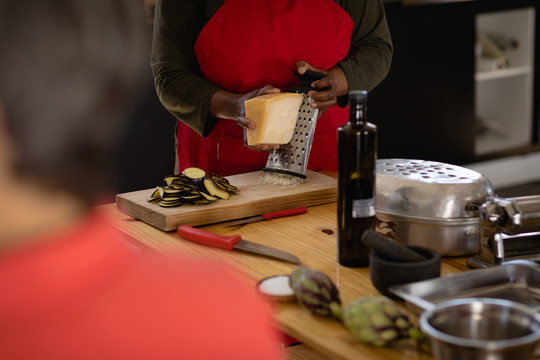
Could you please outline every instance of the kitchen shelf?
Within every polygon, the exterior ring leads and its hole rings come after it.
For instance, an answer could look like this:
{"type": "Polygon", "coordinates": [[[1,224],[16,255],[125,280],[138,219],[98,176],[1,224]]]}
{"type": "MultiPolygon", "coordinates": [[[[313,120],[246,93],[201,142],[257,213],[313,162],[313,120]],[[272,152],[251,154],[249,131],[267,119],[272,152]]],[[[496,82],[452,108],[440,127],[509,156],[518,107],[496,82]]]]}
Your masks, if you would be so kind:
{"type": "Polygon", "coordinates": [[[477,122],[474,149],[475,155],[484,155],[531,145],[532,140],[533,122],[534,51],[535,7],[526,7],[518,9],[481,13],[476,16],[476,23],[477,39],[479,34],[489,36],[509,39],[516,45],[507,49],[502,48],[497,52],[502,54],[507,61],[508,67],[499,69],[494,69],[498,63],[495,57],[481,56],[482,52],[477,49],[476,60],[475,87],[475,116],[477,122]]]}
{"type": "Polygon", "coordinates": [[[389,74],[370,94],[369,117],[379,128],[378,158],[402,158],[430,160],[462,165],[526,154],[540,149],[540,96],[539,58],[534,56],[540,49],[540,25],[536,19],[540,5],[540,0],[476,0],[470,1],[432,3],[408,7],[405,2],[385,2],[386,15],[394,45],[392,64],[389,74]],[[494,43],[496,51],[488,46],[494,43]]]}
{"type": "Polygon", "coordinates": [[[532,67],[528,66],[522,66],[518,67],[503,69],[488,71],[483,71],[475,73],[475,81],[485,81],[501,79],[508,77],[520,76],[523,75],[528,76],[532,76],[533,72],[532,67]]]}

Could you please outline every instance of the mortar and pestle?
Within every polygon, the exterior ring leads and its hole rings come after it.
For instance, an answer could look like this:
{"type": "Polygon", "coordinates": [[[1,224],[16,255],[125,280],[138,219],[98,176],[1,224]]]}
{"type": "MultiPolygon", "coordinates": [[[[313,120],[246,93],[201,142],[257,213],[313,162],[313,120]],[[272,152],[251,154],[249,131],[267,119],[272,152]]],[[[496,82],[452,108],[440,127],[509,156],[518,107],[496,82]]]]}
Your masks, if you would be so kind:
{"type": "Polygon", "coordinates": [[[361,240],[365,245],[372,249],[370,256],[370,279],[375,288],[384,295],[394,299],[401,299],[389,291],[390,286],[435,278],[440,276],[441,256],[437,251],[429,248],[417,246],[405,246],[392,239],[382,235],[373,230],[369,229],[362,234],[361,240]]]}

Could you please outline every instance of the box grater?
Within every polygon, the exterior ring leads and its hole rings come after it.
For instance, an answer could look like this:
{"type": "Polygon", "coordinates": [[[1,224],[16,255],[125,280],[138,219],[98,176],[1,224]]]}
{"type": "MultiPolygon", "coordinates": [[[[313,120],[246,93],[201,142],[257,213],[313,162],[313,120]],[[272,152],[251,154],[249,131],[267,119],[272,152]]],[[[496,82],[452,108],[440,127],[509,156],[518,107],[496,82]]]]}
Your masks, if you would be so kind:
{"type": "Polygon", "coordinates": [[[301,75],[297,73],[295,75],[301,79],[301,83],[297,86],[288,89],[289,92],[303,93],[304,98],[299,110],[297,121],[291,141],[278,149],[270,152],[264,171],[282,173],[306,179],[306,170],[314,134],[319,113],[319,109],[313,109],[310,105],[313,100],[306,94],[311,90],[317,90],[310,87],[312,82],[323,78],[327,75],[307,70],[305,74],[301,75]]]}

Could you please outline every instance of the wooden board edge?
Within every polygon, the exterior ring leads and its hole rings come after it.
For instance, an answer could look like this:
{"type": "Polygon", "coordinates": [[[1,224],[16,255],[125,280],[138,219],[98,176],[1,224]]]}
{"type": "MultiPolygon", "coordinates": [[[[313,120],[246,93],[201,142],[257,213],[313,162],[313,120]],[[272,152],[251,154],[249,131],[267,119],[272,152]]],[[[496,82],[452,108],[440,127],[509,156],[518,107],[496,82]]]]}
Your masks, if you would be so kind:
{"type": "MultiPolygon", "coordinates": [[[[290,194],[278,197],[282,206],[275,208],[268,207],[262,210],[262,213],[280,210],[288,208],[303,206],[307,207],[321,205],[337,201],[337,188],[327,188],[329,189],[313,191],[318,193],[317,198],[309,199],[296,199],[294,195],[290,194]]],[[[170,216],[165,219],[165,224],[162,230],[169,231],[176,230],[178,226],[183,225],[199,226],[235,220],[242,218],[257,215],[248,211],[244,214],[237,211],[235,216],[227,217],[222,215],[215,219],[211,216],[205,219],[197,220],[189,218],[189,214],[180,214],[177,216],[170,216]]]]}
{"type": "Polygon", "coordinates": [[[166,231],[170,231],[167,228],[166,216],[160,213],[154,212],[147,208],[141,205],[137,205],[139,210],[137,213],[133,211],[133,205],[130,200],[124,197],[123,194],[117,194],[116,197],[116,207],[119,211],[136,219],[144,222],[161,230],[166,231]]]}

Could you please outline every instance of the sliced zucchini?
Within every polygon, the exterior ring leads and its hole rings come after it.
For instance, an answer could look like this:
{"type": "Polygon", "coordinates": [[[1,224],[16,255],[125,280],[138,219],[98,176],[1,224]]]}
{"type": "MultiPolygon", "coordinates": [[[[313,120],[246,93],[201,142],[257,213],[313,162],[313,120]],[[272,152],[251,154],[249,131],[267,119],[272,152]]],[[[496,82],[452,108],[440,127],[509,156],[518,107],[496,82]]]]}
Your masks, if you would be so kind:
{"type": "Polygon", "coordinates": [[[172,175],[174,176],[168,176],[164,178],[164,180],[167,185],[167,186],[171,186],[172,184],[180,179],[180,177],[178,176],[172,175]]]}
{"type": "Polygon", "coordinates": [[[173,187],[169,187],[163,187],[164,196],[175,195],[179,194],[183,192],[183,189],[178,189],[173,187]]]}
{"type": "Polygon", "coordinates": [[[212,195],[221,199],[225,199],[225,200],[229,198],[229,193],[218,188],[216,186],[213,181],[209,179],[204,179],[204,184],[208,192],[212,195]]]}
{"type": "Polygon", "coordinates": [[[169,207],[179,206],[186,202],[195,205],[202,205],[211,203],[220,199],[228,199],[231,194],[236,194],[238,188],[230,184],[228,180],[218,175],[207,176],[204,170],[195,167],[185,168],[182,174],[166,176],[164,180],[165,185],[161,186],[157,186],[150,196],[147,200],[149,202],[157,202],[158,206],[169,207]]]}
{"type": "Polygon", "coordinates": [[[232,193],[236,193],[238,190],[239,189],[235,186],[231,185],[227,183],[228,184],[223,184],[227,190],[228,192],[232,193]]]}
{"type": "Polygon", "coordinates": [[[174,196],[169,197],[165,197],[161,199],[161,201],[168,202],[175,202],[182,201],[183,199],[182,197],[178,196],[174,196]]]}
{"type": "Polygon", "coordinates": [[[210,201],[214,201],[218,200],[218,197],[213,196],[205,193],[206,192],[200,192],[200,193],[205,199],[210,201]]]}
{"type": "Polygon", "coordinates": [[[155,189],[159,192],[160,198],[163,198],[164,194],[164,190],[163,187],[159,186],[155,189]]]}
{"type": "Polygon", "coordinates": [[[235,194],[238,190],[239,189],[235,186],[231,185],[229,181],[226,178],[213,174],[211,178],[215,185],[219,188],[230,193],[234,193],[235,194]]]}
{"type": "Polygon", "coordinates": [[[161,196],[159,190],[156,188],[151,195],[147,200],[149,202],[156,201],[161,199],[161,196]]]}
{"type": "Polygon", "coordinates": [[[195,195],[184,195],[180,197],[185,200],[192,201],[198,200],[203,198],[203,196],[199,194],[195,195]]]}
{"type": "Polygon", "coordinates": [[[174,207],[182,205],[183,203],[182,201],[176,202],[168,202],[161,200],[163,201],[158,202],[158,205],[162,207],[174,207]]]}
{"type": "Polygon", "coordinates": [[[220,182],[212,179],[212,181],[217,188],[223,191],[227,191],[227,188],[220,182]]]}
{"type": "Polygon", "coordinates": [[[201,180],[206,177],[206,172],[203,170],[199,168],[195,167],[189,167],[184,170],[183,173],[185,176],[192,180],[201,180]]]}

